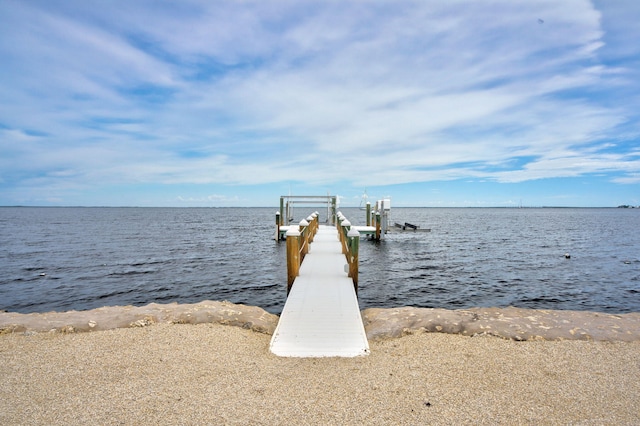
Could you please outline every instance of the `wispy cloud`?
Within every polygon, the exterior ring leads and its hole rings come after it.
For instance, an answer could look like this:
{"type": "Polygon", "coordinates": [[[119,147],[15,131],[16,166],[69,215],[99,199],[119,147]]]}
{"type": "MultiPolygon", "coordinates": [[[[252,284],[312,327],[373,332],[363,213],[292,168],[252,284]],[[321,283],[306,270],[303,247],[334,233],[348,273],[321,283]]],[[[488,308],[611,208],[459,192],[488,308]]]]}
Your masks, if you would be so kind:
{"type": "MultiPolygon", "coordinates": [[[[474,178],[509,183],[568,177],[598,176],[618,185],[636,183],[640,169],[637,158],[640,50],[624,31],[640,36],[637,26],[638,8],[582,0],[517,2],[508,1],[290,2],[124,2],[41,1],[27,2],[7,0],[0,4],[0,167],[1,203],[18,203],[17,194],[33,202],[44,193],[80,197],[85,188],[121,185],[253,185],[294,181],[316,186],[344,183],[358,187],[474,178]]],[[[181,199],[216,202],[186,195],[181,199]]]]}

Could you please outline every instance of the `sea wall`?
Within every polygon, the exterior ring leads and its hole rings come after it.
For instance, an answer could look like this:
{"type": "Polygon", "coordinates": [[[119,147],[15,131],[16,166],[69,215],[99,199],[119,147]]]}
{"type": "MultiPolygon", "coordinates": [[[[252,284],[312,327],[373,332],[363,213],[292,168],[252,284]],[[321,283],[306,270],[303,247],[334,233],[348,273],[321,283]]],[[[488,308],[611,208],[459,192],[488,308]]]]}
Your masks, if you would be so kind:
{"type": "Polygon", "coordinates": [[[105,330],[120,328],[148,326],[157,323],[179,323],[184,324],[217,323],[246,328],[258,332],[270,334],[274,332],[279,317],[268,312],[258,307],[215,301],[204,301],[194,304],[179,304],[175,303],[163,304],[152,303],[143,307],[125,306],[110,306],[84,311],[53,312],[24,314],[5,312],[0,313],[0,334],[16,332],[83,332],[105,330]]]}
{"type": "Polygon", "coordinates": [[[363,320],[368,338],[373,339],[396,337],[420,331],[467,335],[467,336],[490,335],[518,341],[531,340],[583,340],[606,341],[640,341],[640,313],[633,313],[617,315],[596,312],[524,309],[511,307],[505,308],[475,308],[455,310],[403,307],[391,309],[370,308],[362,311],[363,320]]]}
{"type": "MultiPolygon", "coordinates": [[[[489,335],[518,341],[539,340],[640,341],[640,312],[616,315],[595,312],[521,309],[512,307],[504,308],[476,308],[453,310],[407,307],[385,309],[371,308],[362,311],[362,317],[368,339],[373,340],[393,338],[417,332],[437,332],[470,336],[489,335]]],[[[258,307],[215,301],[205,301],[195,304],[150,304],[142,307],[126,306],[113,306],[84,311],[53,312],[24,314],[0,311],[0,334],[15,333],[54,332],[65,333],[88,332],[130,327],[142,327],[160,323],[180,323],[185,324],[216,323],[246,328],[260,333],[273,334],[279,317],[258,307]]]]}

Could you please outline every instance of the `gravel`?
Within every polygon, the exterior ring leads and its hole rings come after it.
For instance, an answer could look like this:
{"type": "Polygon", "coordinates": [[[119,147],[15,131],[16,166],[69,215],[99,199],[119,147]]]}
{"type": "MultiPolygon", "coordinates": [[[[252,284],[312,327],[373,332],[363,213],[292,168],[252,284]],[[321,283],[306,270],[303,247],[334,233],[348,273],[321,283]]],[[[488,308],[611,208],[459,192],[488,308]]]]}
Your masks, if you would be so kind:
{"type": "Polygon", "coordinates": [[[191,324],[158,323],[146,326],[79,333],[16,333],[0,335],[0,424],[23,425],[65,424],[136,425],[156,424],[175,425],[230,424],[254,425],[295,424],[594,424],[640,424],[640,342],[567,340],[563,341],[516,341],[488,335],[471,337],[462,335],[415,331],[398,338],[377,339],[370,342],[371,355],[357,358],[278,358],[268,351],[271,335],[239,327],[213,323],[191,324]]]}

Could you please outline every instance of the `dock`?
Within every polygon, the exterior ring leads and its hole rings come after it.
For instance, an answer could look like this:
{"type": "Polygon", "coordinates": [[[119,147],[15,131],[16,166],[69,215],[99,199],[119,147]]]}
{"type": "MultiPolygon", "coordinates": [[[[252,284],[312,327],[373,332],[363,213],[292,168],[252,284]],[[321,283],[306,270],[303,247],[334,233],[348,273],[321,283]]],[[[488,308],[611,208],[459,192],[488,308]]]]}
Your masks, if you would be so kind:
{"type": "MultiPolygon", "coordinates": [[[[276,228],[274,239],[278,240],[282,240],[290,229],[298,229],[298,225],[293,223],[293,206],[300,206],[315,205],[319,203],[326,203],[326,217],[327,223],[334,225],[339,224],[340,218],[337,209],[337,196],[289,196],[280,196],[280,208],[276,215],[276,228]]],[[[375,211],[372,212],[370,203],[366,203],[366,226],[353,226],[361,235],[365,235],[376,240],[380,240],[382,234],[387,233],[389,228],[388,221],[388,215],[390,208],[390,199],[376,201],[375,211]]]]}
{"type": "Polygon", "coordinates": [[[300,261],[298,274],[293,282],[277,326],[270,343],[270,351],[276,355],[286,357],[353,357],[367,355],[370,351],[362,320],[353,279],[348,274],[348,265],[340,238],[340,229],[333,226],[319,225],[303,261],[300,261]]]}
{"type": "MultiPolygon", "coordinates": [[[[275,241],[287,240],[287,298],[277,326],[270,343],[270,351],[276,355],[286,357],[351,357],[368,355],[369,348],[358,304],[358,253],[361,235],[378,242],[389,230],[390,199],[378,200],[373,211],[370,203],[366,203],[366,226],[352,225],[342,213],[337,210],[337,196],[289,196],[280,197],[280,207],[275,216],[275,241]],[[316,205],[324,202],[327,208],[326,225],[320,225],[317,211],[294,225],[293,205],[316,205]]],[[[420,229],[417,225],[406,223],[400,227],[404,230],[410,229],[414,232],[420,229]]]]}

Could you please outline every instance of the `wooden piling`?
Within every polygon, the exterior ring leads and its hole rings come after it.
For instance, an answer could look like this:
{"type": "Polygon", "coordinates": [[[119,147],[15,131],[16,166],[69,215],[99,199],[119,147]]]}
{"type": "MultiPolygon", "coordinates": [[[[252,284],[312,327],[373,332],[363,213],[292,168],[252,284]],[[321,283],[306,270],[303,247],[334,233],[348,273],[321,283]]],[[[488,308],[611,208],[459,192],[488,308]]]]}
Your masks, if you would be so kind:
{"type": "Polygon", "coordinates": [[[366,226],[371,226],[371,204],[372,203],[368,202],[366,204],[366,226]]]}
{"type": "Polygon", "coordinates": [[[308,232],[308,236],[307,237],[309,244],[312,242],[313,236],[313,218],[310,214],[305,220],[306,220],[308,224],[307,228],[308,232]]]}
{"type": "Polygon", "coordinates": [[[277,210],[275,218],[276,224],[276,229],[275,240],[278,241],[280,240],[280,224],[281,226],[280,217],[280,212],[278,211],[277,210]]]}
{"type": "Polygon", "coordinates": [[[304,260],[305,255],[309,252],[309,223],[304,219],[299,222],[300,242],[300,263],[304,260]]]}
{"type": "Polygon", "coordinates": [[[287,289],[287,295],[288,295],[295,279],[299,275],[300,261],[299,243],[300,231],[290,228],[286,234],[287,267],[288,276],[287,289]]]}
{"type": "Polygon", "coordinates": [[[360,233],[355,229],[350,229],[347,235],[349,242],[349,277],[351,277],[353,281],[355,292],[357,296],[358,290],[358,275],[359,253],[359,247],[360,233]]]}
{"type": "Polygon", "coordinates": [[[341,225],[339,230],[341,238],[342,246],[342,253],[348,256],[348,244],[347,235],[351,228],[351,223],[345,218],[341,221],[341,225]]]}
{"type": "Polygon", "coordinates": [[[375,225],[376,229],[375,238],[378,242],[380,240],[381,232],[381,215],[379,211],[377,211],[375,216],[376,216],[375,225]]]}
{"type": "Polygon", "coordinates": [[[312,229],[310,242],[313,242],[313,239],[317,233],[319,229],[319,216],[318,212],[315,212],[311,215],[312,219],[312,229]]]}

